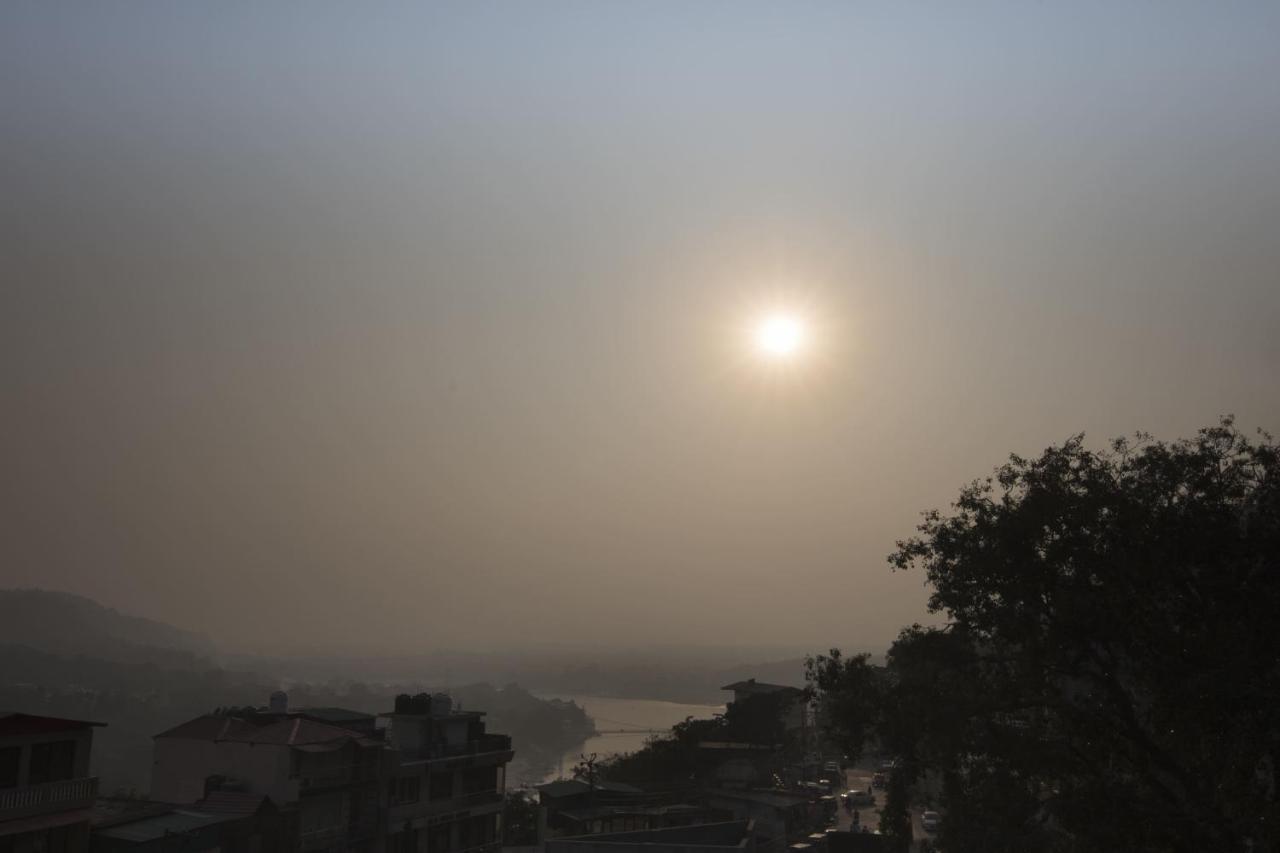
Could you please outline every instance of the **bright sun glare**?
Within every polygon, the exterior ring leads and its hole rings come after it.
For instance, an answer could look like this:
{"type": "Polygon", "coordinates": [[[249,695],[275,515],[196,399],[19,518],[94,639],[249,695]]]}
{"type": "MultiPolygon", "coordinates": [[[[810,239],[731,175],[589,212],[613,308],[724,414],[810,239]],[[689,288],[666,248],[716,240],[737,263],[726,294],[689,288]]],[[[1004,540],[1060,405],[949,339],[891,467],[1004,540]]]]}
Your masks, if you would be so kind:
{"type": "Polygon", "coordinates": [[[760,355],[775,360],[785,360],[794,357],[802,348],[806,339],[806,328],[802,321],[794,315],[783,313],[774,313],[762,317],[755,326],[753,337],[756,349],[760,355]]]}

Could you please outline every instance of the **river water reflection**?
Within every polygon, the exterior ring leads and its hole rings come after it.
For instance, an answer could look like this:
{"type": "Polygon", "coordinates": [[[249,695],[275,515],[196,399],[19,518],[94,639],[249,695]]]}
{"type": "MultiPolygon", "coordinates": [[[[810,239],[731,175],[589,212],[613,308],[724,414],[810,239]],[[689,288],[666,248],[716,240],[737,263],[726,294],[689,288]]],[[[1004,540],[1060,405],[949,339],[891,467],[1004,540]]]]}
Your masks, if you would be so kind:
{"type": "Polygon", "coordinates": [[[581,746],[561,756],[559,766],[551,768],[544,781],[571,775],[573,766],[580,762],[580,755],[594,753],[602,760],[610,756],[639,750],[653,734],[620,730],[652,729],[664,732],[689,717],[708,718],[725,711],[725,705],[692,704],[640,699],[548,694],[537,694],[542,698],[558,698],[575,701],[595,722],[595,728],[602,733],[589,739],[581,746]]]}

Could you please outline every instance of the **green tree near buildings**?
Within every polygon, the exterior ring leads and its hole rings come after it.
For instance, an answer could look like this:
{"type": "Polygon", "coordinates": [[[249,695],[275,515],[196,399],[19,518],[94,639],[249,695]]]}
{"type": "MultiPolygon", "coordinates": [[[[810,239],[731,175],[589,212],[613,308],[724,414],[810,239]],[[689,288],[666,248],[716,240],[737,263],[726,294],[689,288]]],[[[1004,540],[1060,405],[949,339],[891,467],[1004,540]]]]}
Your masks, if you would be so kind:
{"type": "Polygon", "coordinates": [[[503,837],[502,842],[504,846],[533,846],[538,844],[538,814],[539,806],[532,793],[522,790],[508,791],[505,798],[502,821],[503,837]]]}
{"type": "Polygon", "coordinates": [[[832,729],[855,749],[871,734],[899,757],[885,828],[902,840],[904,801],[925,777],[938,792],[945,815],[938,842],[947,851],[1058,850],[1280,850],[1280,812],[1276,777],[1280,754],[1280,456],[1269,435],[1251,441],[1228,418],[1191,438],[1166,444],[1142,435],[1091,451],[1078,435],[1032,459],[1015,456],[990,477],[963,488],[950,513],[928,512],[916,536],[901,542],[889,561],[898,569],[922,570],[931,588],[930,611],[946,616],[945,625],[904,629],[879,673],[860,657],[821,656],[810,663],[811,682],[832,710],[832,729]]]}

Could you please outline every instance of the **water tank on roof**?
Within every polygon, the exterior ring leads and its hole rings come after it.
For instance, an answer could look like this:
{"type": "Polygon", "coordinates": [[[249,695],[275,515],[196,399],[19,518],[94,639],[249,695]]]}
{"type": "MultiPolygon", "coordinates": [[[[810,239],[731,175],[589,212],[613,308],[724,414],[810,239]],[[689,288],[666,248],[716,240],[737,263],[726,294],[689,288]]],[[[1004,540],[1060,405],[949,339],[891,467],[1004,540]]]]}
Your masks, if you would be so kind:
{"type": "Polygon", "coordinates": [[[288,712],[288,695],[283,691],[274,691],[269,698],[269,712],[277,714],[282,714],[288,712]]]}
{"type": "Polygon", "coordinates": [[[412,697],[411,708],[411,714],[427,716],[431,713],[432,698],[425,692],[417,694],[412,697]]]}
{"type": "Polygon", "coordinates": [[[394,710],[395,714],[409,714],[412,710],[412,697],[406,693],[404,694],[399,694],[395,697],[394,710]]]}
{"type": "Polygon", "coordinates": [[[435,716],[446,716],[451,713],[453,706],[451,697],[446,693],[436,693],[431,698],[431,713],[435,716]]]}

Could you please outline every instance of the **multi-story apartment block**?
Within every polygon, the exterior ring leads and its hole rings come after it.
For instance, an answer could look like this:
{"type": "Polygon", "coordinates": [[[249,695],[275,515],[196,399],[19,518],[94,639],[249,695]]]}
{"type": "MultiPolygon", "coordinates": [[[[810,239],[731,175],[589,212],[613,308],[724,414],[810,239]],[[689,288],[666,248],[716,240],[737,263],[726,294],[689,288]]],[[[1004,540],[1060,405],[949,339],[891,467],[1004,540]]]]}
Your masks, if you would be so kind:
{"type": "Polygon", "coordinates": [[[505,768],[513,756],[510,736],[486,733],[482,712],[454,710],[448,695],[398,697],[395,712],[381,716],[386,722],[386,741],[394,758],[389,768],[386,853],[491,853],[501,848],[501,817],[505,786],[505,768]]]}
{"type": "Polygon", "coordinates": [[[0,853],[83,853],[88,849],[90,821],[97,790],[97,779],[88,775],[93,727],[104,724],[0,711],[0,853]]]}

